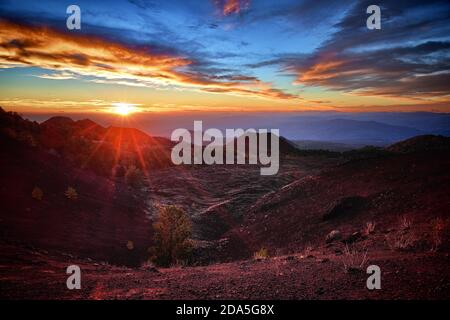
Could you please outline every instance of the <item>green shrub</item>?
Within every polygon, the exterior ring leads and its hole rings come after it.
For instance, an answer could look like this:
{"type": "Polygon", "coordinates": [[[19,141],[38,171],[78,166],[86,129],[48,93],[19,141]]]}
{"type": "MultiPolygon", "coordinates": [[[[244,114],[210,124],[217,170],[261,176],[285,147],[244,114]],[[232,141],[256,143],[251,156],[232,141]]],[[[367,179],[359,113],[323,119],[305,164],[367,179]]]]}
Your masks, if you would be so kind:
{"type": "Polygon", "coordinates": [[[135,188],[139,188],[142,185],[143,181],[143,177],[142,173],[140,169],[133,165],[132,165],[127,168],[125,175],[125,182],[135,188]]]}
{"type": "Polygon", "coordinates": [[[192,248],[192,243],[190,239],[192,231],[191,223],[186,213],[180,208],[173,206],[167,206],[160,209],[158,218],[153,226],[155,234],[154,237],[154,247],[149,249],[151,261],[157,265],[166,267],[175,264],[187,262],[189,258],[192,248]]]}
{"type": "Polygon", "coordinates": [[[34,189],[33,189],[31,194],[33,199],[35,199],[41,201],[43,197],[44,193],[43,193],[42,189],[41,189],[38,187],[34,187],[34,189]]]}
{"type": "Polygon", "coordinates": [[[78,194],[75,188],[69,186],[65,192],[65,195],[68,199],[73,200],[77,200],[78,198],[78,194]]]}
{"type": "Polygon", "coordinates": [[[130,240],[128,240],[126,245],[127,249],[131,251],[132,250],[134,249],[134,242],[130,240]]]}

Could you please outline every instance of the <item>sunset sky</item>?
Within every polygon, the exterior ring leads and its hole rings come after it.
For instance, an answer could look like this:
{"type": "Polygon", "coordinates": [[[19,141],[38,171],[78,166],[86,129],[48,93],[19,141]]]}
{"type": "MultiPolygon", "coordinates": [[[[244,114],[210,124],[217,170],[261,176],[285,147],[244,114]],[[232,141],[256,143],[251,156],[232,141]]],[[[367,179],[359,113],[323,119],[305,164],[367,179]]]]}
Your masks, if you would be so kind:
{"type": "Polygon", "coordinates": [[[450,1],[382,1],[250,0],[152,1],[148,0],[110,1],[0,1],[0,105],[6,109],[22,112],[109,112],[115,103],[129,103],[135,110],[155,112],[204,111],[291,111],[316,110],[367,111],[431,111],[450,112],[450,1]],[[366,25],[366,8],[372,4],[380,4],[382,17],[382,30],[367,30],[366,25]],[[76,3],[81,9],[81,30],[66,30],[66,7],[76,3]]]}

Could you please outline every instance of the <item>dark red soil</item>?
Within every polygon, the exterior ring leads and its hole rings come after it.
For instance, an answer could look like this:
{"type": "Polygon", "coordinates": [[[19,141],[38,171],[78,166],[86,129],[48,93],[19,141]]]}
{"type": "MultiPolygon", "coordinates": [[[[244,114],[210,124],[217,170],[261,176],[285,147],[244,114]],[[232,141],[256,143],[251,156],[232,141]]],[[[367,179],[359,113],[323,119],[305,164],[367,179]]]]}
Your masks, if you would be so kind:
{"type": "Polygon", "coordinates": [[[2,239],[8,239],[48,249],[53,249],[77,255],[128,265],[136,265],[142,262],[144,255],[151,242],[151,222],[145,217],[143,197],[135,190],[131,190],[122,182],[113,181],[88,171],[76,169],[62,159],[38,149],[29,148],[19,145],[9,145],[7,140],[1,140],[1,150],[9,150],[0,159],[1,170],[0,174],[1,222],[0,234],[2,239]],[[70,200],[64,194],[69,186],[74,187],[78,194],[78,200],[70,200]],[[32,190],[38,186],[44,193],[41,201],[32,198],[32,190]],[[129,240],[134,242],[135,251],[131,252],[126,246],[129,240]]]}
{"type": "Polygon", "coordinates": [[[364,271],[349,273],[344,271],[342,256],[320,251],[311,251],[307,257],[301,255],[281,256],[264,260],[251,260],[200,267],[174,268],[154,270],[132,269],[70,258],[64,255],[55,255],[30,248],[25,248],[14,245],[1,244],[0,277],[1,284],[0,299],[446,299],[450,299],[449,254],[423,253],[417,254],[393,252],[371,252],[369,259],[371,264],[375,264],[381,267],[381,290],[368,290],[366,286],[367,275],[364,271]],[[68,290],[66,286],[66,269],[71,263],[81,267],[81,290],[68,290]]]}
{"type": "MultiPolygon", "coordinates": [[[[23,136],[42,132],[39,126],[16,117],[7,121],[20,135],[19,140],[6,137],[4,127],[0,132],[0,195],[1,205],[0,228],[0,298],[63,299],[383,299],[448,299],[450,291],[449,247],[450,241],[450,153],[447,139],[423,137],[397,145],[389,150],[368,150],[341,155],[322,153],[303,153],[284,155],[279,173],[275,176],[261,177],[258,166],[193,166],[155,168],[149,171],[142,187],[132,188],[120,177],[99,175],[88,169],[77,166],[62,154],[23,140],[23,136]],[[194,266],[159,269],[140,267],[148,257],[147,248],[152,245],[152,222],[160,205],[174,204],[184,209],[191,218],[196,246],[193,257],[194,266]],[[367,291],[365,267],[374,263],[382,269],[382,290],[367,291]],[[73,263],[82,268],[82,290],[69,291],[66,287],[66,267],[73,263]],[[262,248],[267,248],[270,258],[256,261],[252,256],[262,248]],[[78,191],[78,198],[72,201],[63,194],[70,185],[78,191]],[[42,200],[32,198],[32,191],[36,186],[43,190],[42,200]],[[343,270],[350,260],[362,261],[365,254],[368,261],[353,263],[353,271],[343,270]],[[325,241],[331,230],[340,235],[335,239],[325,241]],[[367,223],[372,223],[375,229],[367,231],[367,223]]],[[[80,132],[78,127],[91,128],[93,132],[105,130],[88,121],[64,124],[68,119],[59,119],[56,124],[70,127],[71,132],[80,132]]],[[[130,129],[129,140],[137,135],[141,144],[152,140],[130,129]]],[[[55,123],[46,124],[53,133],[55,123]]],[[[138,146],[131,153],[143,150],[138,146]]]]}
{"type": "MultiPolygon", "coordinates": [[[[306,246],[321,243],[329,232],[336,229],[347,235],[361,231],[368,222],[375,222],[378,229],[389,230],[398,228],[399,220],[404,216],[411,220],[416,230],[421,234],[416,236],[427,242],[432,232],[434,218],[440,218],[447,222],[450,217],[450,153],[447,151],[422,153],[394,154],[368,159],[350,161],[327,170],[318,175],[306,177],[262,198],[248,211],[240,227],[231,230],[227,236],[239,238],[253,251],[264,246],[274,251],[278,250],[282,252],[297,251],[306,246]],[[341,214],[329,219],[323,217],[337,205],[347,198],[359,200],[353,209],[342,210],[341,214]]],[[[444,242],[448,248],[449,233],[447,228],[444,242]]]]}

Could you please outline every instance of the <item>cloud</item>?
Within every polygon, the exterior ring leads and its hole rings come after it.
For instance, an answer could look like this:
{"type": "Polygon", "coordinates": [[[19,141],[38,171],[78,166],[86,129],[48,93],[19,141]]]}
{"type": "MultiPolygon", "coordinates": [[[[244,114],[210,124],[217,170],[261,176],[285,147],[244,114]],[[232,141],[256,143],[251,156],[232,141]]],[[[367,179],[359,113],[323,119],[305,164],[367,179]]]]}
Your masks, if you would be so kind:
{"type": "Polygon", "coordinates": [[[234,14],[238,14],[248,9],[250,5],[250,0],[215,0],[215,2],[216,6],[220,9],[222,14],[225,16],[234,15],[234,14]]]}
{"type": "MultiPolygon", "coordinates": [[[[326,5],[324,5],[323,1],[311,0],[303,0],[301,1],[283,1],[269,2],[264,7],[263,3],[258,2],[258,6],[254,6],[245,17],[248,23],[258,22],[269,23],[276,23],[277,20],[287,20],[297,27],[306,28],[310,30],[314,29],[320,25],[329,25],[331,21],[335,20],[340,13],[348,9],[351,4],[354,3],[354,0],[327,1],[326,5]]],[[[299,30],[294,31],[299,32],[299,30]]]]}
{"type": "Polygon", "coordinates": [[[416,46],[389,48],[360,53],[344,52],[323,52],[309,59],[300,61],[296,64],[292,64],[286,67],[297,73],[296,84],[311,86],[318,86],[340,91],[351,92],[360,95],[377,95],[381,96],[418,98],[450,95],[450,90],[447,84],[450,79],[450,66],[449,62],[450,42],[427,42],[416,46]]]}
{"type": "Polygon", "coordinates": [[[63,80],[76,79],[79,78],[75,75],[71,73],[67,72],[61,72],[59,73],[55,72],[57,73],[36,75],[36,77],[44,79],[55,80],[63,80]]]}
{"type": "Polygon", "coordinates": [[[24,110],[29,110],[31,107],[34,111],[41,112],[51,112],[56,110],[60,111],[69,109],[73,112],[82,111],[94,111],[105,110],[111,107],[114,101],[97,100],[89,100],[85,101],[81,100],[77,101],[73,100],[53,99],[41,99],[19,98],[15,98],[11,99],[0,99],[0,106],[6,106],[11,109],[19,111],[24,110]]]}
{"type": "Polygon", "coordinates": [[[366,10],[371,1],[358,1],[335,26],[338,30],[317,49],[312,54],[284,55],[268,61],[264,61],[250,66],[256,68],[268,65],[279,65],[283,72],[295,75],[295,84],[307,87],[317,87],[349,93],[361,96],[379,96],[413,100],[424,99],[449,100],[450,94],[450,42],[447,37],[450,32],[450,4],[446,1],[384,1],[382,7],[382,30],[368,30],[365,25],[367,17],[366,10]]]}
{"type": "Polygon", "coordinates": [[[296,99],[296,96],[274,88],[271,84],[246,75],[227,75],[207,74],[196,71],[199,62],[181,55],[163,52],[157,48],[149,46],[128,46],[98,37],[73,33],[64,33],[48,27],[36,26],[15,23],[5,20],[0,20],[0,67],[37,67],[47,70],[56,71],[54,75],[44,75],[43,77],[55,79],[68,74],[104,82],[128,85],[155,87],[175,86],[208,92],[216,92],[272,99],[296,99]]]}

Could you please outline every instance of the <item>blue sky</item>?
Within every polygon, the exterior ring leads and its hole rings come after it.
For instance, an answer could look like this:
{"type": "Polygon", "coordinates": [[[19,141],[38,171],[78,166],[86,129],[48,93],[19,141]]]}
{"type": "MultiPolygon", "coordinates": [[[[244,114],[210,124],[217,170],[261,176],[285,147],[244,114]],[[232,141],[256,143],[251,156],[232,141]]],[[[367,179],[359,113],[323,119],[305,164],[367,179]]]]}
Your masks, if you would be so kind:
{"type": "Polygon", "coordinates": [[[102,100],[107,105],[115,101],[124,100],[149,110],[230,109],[261,110],[326,110],[331,109],[360,110],[449,110],[450,50],[450,5],[448,1],[380,1],[382,16],[382,30],[366,29],[367,7],[374,1],[252,0],[156,1],[145,0],[113,1],[7,1],[0,2],[0,14],[6,25],[17,33],[3,31],[0,67],[0,103],[11,108],[31,108],[39,102],[59,101],[54,108],[67,108],[80,101],[88,105],[90,100],[102,100]],[[66,9],[71,3],[81,7],[82,31],[69,32],[65,27],[66,9]],[[88,55],[93,50],[83,39],[101,39],[95,50],[109,50],[110,45],[118,46],[120,53],[111,65],[106,57],[88,55]],[[60,51],[43,55],[48,44],[38,42],[39,32],[49,33],[49,37],[62,38],[60,51]],[[132,66],[120,68],[121,58],[124,66],[134,51],[140,54],[132,66]],[[66,48],[73,50],[71,62],[61,62],[67,54],[66,48]],[[127,71],[149,67],[144,76],[127,71]],[[25,26],[37,32],[29,35],[17,26],[25,26]],[[108,67],[111,72],[91,68],[94,64],[108,67]],[[60,95],[44,90],[50,86],[59,89],[60,95]],[[10,43],[32,44],[18,48],[10,43]],[[139,60],[158,64],[151,66],[142,64],[139,60]],[[91,97],[84,92],[87,87],[92,91],[91,97]],[[167,63],[168,58],[178,61],[167,63]]]}

